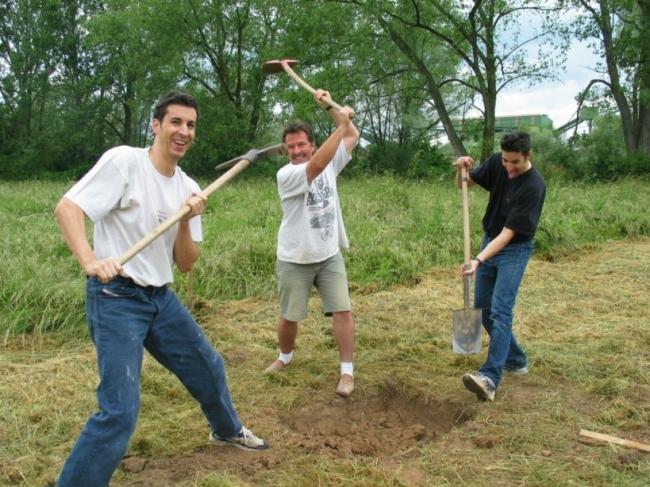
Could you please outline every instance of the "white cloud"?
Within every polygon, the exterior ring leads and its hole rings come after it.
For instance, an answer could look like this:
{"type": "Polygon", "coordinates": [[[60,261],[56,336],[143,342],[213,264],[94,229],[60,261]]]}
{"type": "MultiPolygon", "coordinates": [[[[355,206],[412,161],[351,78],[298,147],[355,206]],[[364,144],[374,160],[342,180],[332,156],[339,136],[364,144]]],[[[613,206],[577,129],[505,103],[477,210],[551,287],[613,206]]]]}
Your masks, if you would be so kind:
{"type": "Polygon", "coordinates": [[[546,114],[554,122],[554,127],[558,127],[572,119],[576,113],[577,105],[575,98],[578,93],[584,86],[574,80],[568,80],[562,83],[541,87],[534,87],[526,90],[504,91],[499,96],[496,109],[496,116],[534,114],[546,114]]]}
{"type": "Polygon", "coordinates": [[[497,100],[496,115],[547,114],[552,120],[556,128],[571,120],[575,115],[577,108],[576,95],[585,88],[590,80],[598,76],[595,71],[598,59],[589,46],[584,43],[575,42],[567,53],[567,70],[560,75],[560,81],[543,83],[529,88],[523,87],[501,92],[497,100]]]}
{"type": "MultiPolygon", "coordinates": [[[[531,87],[521,86],[503,91],[498,95],[496,110],[496,116],[536,114],[546,114],[553,122],[555,128],[559,127],[574,118],[577,110],[576,95],[585,88],[591,79],[601,76],[595,72],[596,65],[599,60],[586,43],[574,42],[567,53],[566,71],[559,74],[560,81],[547,82],[531,87]]],[[[471,116],[480,116],[479,111],[471,112],[471,116]]]]}

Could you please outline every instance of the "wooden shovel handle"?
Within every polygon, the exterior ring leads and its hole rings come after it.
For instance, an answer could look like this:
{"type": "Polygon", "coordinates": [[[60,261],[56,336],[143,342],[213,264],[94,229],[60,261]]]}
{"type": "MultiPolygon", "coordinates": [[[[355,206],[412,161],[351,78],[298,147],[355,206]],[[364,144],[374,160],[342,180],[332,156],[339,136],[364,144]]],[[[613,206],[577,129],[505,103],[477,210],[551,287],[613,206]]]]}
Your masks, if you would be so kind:
{"type": "Polygon", "coordinates": [[[470,264],[471,256],[471,239],[470,232],[469,209],[468,186],[467,182],[468,178],[467,172],[464,166],[461,169],[461,182],[463,209],[463,227],[464,249],[464,264],[467,268],[470,264]]]}
{"type": "MultiPolygon", "coordinates": [[[[464,268],[467,269],[470,267],[471,253],[471,242],[469,220],[469,200],[468,196],[467,171],[463,165],[461,168],[461,185],[463,209],[463,230],[464,252],[464,268]]],[[[470,308],[470,276],[463,276],[463,285],[464,305],[465,309],[470,308]]]]}
{"type": "MultiPolygon", "coordinates": [[[[130,260],[171,227],[191,212],[191,208],[185,204],[183,207],[153,230],[119,257],[118,261],[122,266],[130,260]]],[[[207,198],[216,191],[245,169],[250,165],[250,161],[246,159],[241,159],[238,163],[207,187],[200,193],[207,198]]]]}

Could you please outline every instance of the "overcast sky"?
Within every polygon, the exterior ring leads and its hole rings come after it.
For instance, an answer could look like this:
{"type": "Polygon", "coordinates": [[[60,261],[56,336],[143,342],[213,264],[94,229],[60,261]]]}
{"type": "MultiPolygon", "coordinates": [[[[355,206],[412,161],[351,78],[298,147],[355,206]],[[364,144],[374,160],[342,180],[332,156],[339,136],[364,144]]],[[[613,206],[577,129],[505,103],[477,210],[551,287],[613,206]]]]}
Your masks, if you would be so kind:
{"type": "Polygon", "coordinates": [[[585,88],[590,80],[598,76],[594,70],[597,60],[590,47],[585,44],[575,41],[567,53],[566,70],[558,75],[560,81],[541,84],[531,87],[519,86],[501,92],[497,98],[496,116],[532,114],[546,114],[552,119],[555,129],[574,118],[577,108],[577,103],[575,99],[578,93],[585,88]]]}

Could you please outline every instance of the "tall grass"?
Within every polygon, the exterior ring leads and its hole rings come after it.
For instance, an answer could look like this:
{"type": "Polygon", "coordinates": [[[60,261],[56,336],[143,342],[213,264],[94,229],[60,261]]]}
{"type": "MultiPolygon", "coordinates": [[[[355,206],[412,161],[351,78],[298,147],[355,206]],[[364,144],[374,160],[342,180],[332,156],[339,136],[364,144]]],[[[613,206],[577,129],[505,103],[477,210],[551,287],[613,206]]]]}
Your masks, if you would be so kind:
{"type": "MultiPolygon", "coordinates": [[[[450,179],[434,181],[410,181],[389,176],[363,177],[341,178],[339,191],[352,248],[346,258],[351,286],[356,291],[384,289],[397,284],[418,282],[423,271],[434,266],[456,266],[462,259],[461,197],[450,179]]],[[[63,331],[73,334],[84,332],[84,281],[82,272],[65,245],[52,215],[53,208],[70,183],[52,182],[2,183],[0,187],[0,215],[2,222],[0,293],[0,332],[6,336],[29,332],[63,331]]],[[[201,257],[195,268],[194,295],[200,299],[214,302],[262,295],[274,300],[275,290],[274,268],[277,230],[281,213],[274,180],[243,176],[212,196],[204,218],[204,240],[201,257]]],[[[549,185],[546,204],[537,237],[537,255],[550,260],[608,240],[644,236],[650,234],[650,217],[646,209],[649,183],[641,180],[623,180],[615,183],[584,184],[555,182],[549,185]]],[[[484,190],[474,188],[471,193],[472,247],[476,252],[481,240],[481,219],[487,199],[484,190]]],[[[185,292],[186,276],[179,275],[175,286],[181,294],[185,292]]]]}

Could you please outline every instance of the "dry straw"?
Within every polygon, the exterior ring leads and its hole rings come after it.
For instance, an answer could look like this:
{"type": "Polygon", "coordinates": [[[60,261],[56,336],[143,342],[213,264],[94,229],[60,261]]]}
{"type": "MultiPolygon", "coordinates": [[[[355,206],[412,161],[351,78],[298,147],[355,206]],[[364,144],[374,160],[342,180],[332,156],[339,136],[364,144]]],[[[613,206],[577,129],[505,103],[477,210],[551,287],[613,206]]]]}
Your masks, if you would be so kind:
{"type": "MultiPolygon", "coordinates": [[[[338,363],[329,320],[321,316],[318,298],[312,299],[310,316],[300,327],[295,362],[281,374],[269,377],[260,373],[276,354],[275,322],[277,304],[272,296],[217,305],[201,302],[198,310],[205,330],[226,359],[233,398],[246,425],[269,440],[273,448],[261,455],[207,446],[207,427],[199,409],[177,381],[150,358],[145,359],[140,421],[129,450],[130,460],[116,473],[112,485],[366,485],[647,485],[650,481],[650,461],[646,455],[616,446],[585,446],[576,440],[582,427],[648,443],[650,415],[650,334],[647,305],[650,288],[650,239],[596,245],[552,262],[536,259],[529,266],[517,307],[515,330],[530,355],[531,373],[525,378],[505,377],[494,404],[480,404],[461,387],[460,375],[479,366],[484,355],[463,357],[451,353],[451,314],[462,305],[462,291],[456,268],[433,268],[424,273],[419,283],[378,292],[355,292],[353,296],[357,323],[357,391],[349,401],[334,396],[338,363]]],[[[0,483],[39,486],[54,478],[88,415],[94,411],[96,377],[94,351],[88,342],[57,343],[57,338],[45,335],[37,342],[10,340],[0,357],[0,483]]]]}

